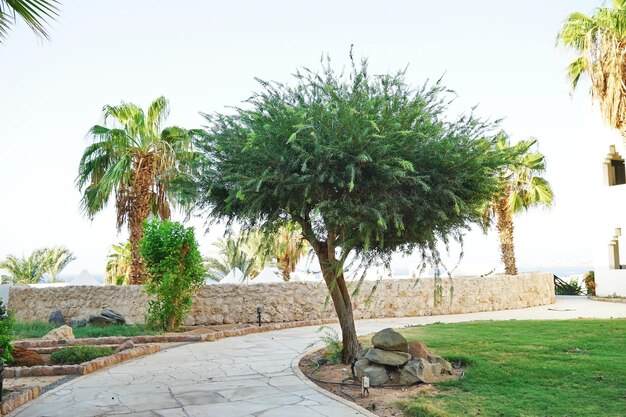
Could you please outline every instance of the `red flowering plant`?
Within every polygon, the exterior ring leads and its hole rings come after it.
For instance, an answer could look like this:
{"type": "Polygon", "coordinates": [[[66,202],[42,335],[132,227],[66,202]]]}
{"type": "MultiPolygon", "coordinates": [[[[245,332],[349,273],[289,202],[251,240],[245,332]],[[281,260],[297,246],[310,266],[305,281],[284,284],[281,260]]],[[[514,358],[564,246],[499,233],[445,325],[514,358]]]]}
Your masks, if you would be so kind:
{"type": "Polygon", "coordinates": [[[587,295],[595,296],[596,294],[596,287],[595,276],[594,271],[589,271],[589,272],[585,274],[583,279],[585,283],[587,290],[587,295]]]}

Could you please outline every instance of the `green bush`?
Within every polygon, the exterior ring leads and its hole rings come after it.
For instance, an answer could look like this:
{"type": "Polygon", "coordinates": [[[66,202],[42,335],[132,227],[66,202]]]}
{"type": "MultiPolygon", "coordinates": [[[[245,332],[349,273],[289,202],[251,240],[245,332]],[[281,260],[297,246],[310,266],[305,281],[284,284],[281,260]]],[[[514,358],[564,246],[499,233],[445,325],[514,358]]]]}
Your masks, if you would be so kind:
{"type": "Polygon", "coordinates": [[[96,358],[110,355],[114,353],[113,349],[109,347],[87,346],[89,345],[76,345],[78,346],[65,347],[58,351],[53,353],[50,357],[51,362],[57,364],[78,364],[92,360],[96,358]]]}
{"type": "Polygon", "coordinates": [[[144,237],[140,243],[140,251],[146,263],[149,278],[144,285],[148,294],[156,296],[155,300],[150,301],[146,320],[149,325],[167,331],[171,331],[178,328],[192,304],[192,295],[204,281],[206,273],[192,227],[186,228],[175,222],[153,219],[144,222],[144,237]]]}
{"type": "Polygon", "coordinates": [[[8,311],[0,299],[0,363],[12,362],[13,359],[11,353],[13,349],[13,346],[11,342],[11,336],[14,323],[14,319],[11,311],[8,311]]]}

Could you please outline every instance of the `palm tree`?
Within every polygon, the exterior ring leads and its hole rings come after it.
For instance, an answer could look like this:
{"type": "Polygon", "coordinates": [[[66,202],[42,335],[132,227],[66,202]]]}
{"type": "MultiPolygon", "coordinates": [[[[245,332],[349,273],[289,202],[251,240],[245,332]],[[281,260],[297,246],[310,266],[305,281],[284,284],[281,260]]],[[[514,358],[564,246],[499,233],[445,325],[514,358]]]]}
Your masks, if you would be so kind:
{"type": "Polygon", "coordinates": [[[105,270],[104,285],[130,285],[130,269],[132,257],[131,252],[132,254],[130,242],[116,244],[112,245],[111,250],[107,256],[107,262],[105,270]]]}
{"type": "Polygon", "coordinates": [[[49,38],[46,26],[46,20],[50,19],[54,20],[58,13],[58,8],[59,2],[55,0],[0,0],[0,42],[5,39],[11,26],[14,25],[19,17],[26,23],[37,36],[44,38],[49,38]]]}
{"type": "Polygon", "coordinates": [[[572,83],[572,91],[576,88],[582,75],[586,73],[591,83],[591,97],[599,103],[602,115],[611,127],[619,130],[622,136],[626,137],[626,0],[613,0],[613,8],[597,8],[591,16],[577,12],[569,15],[557,37],[557,43],[573,49],[577,53],[577,57],[568,67],[568,75],[572,83]]]}
{"type": "Polygon", "coordinates": [[[242,272],[242,280],[255,277],[265,265],[265,263],[262,256],[256,257],[256,250],[251,250],[251,246],[249,240],[241,238],[227,237],[229,238],[222,238],[213,244],[218,250],[218,256],[205,259],[205,267],[207,270],[207,277],[215,281],[219,281],[225,277],[228,273],[236,268],[242,272]]]}
{"type": "Polygon", "coordinates": [[[505,274],[516,275],[517,271],[514,247],[514,229],[513,218],[515,214],[536,206],[542,205],[548,207],[552,205],[553,193],[548,181],[539,176],[545,171],[545,156],[538,152],[530,152],[531,148],[537,143],[535,139],[521,141],[513,146],[509,145],[509,137],[502,131],[497,138],[497,147],[509,156],[509,163],[499,174],[502,187],[501,192],[490,202],[486,206],[483,213],[483,228],[486,234],[495,216],[497,220],[496,225],[499,234],[501,257],[505,267],[505,274]]]}
{"type": "Polygon", "coordinates": [[[142,223],[152,214],[168,220],[171,213],[171,205],[176,197],[171,188],[172,184],[187,172],[188,164],[193,158],[192,138],[196,131],[173,127],[162,129],[162,125],[169,113],[169,103],[163,96],[152,102],[146,113],[135,104],[125,103],[115,106],[106,105],[103,109],[104,126],[96,124],[88,131],[93,143],[86,148],[80,161],[77,182],[78,188],[83,191],[82,206],[87,215],[91,218],[106,206],[110,197],[114,192],[116,200],[118,232],[126,222],[130,235],[132,259],[130,276],[132,284],[141,284],[145,276],[143,261],[139,253],[139,241],[143,235],[142,223]],[[112,126],[106,126],[110,121],[112,126]]]}
{"type": "Polygon", "coordinates": [[[57,277],[69,263],[76,259],[76,258],[70,250],[62,246],[57,246],[49,249],[45,249],[45,272],[49,278],[49,282],[53,283],[57,282],[57,277]]]}
{"type": "Polygon", "coordinates": [[[40,282],[46,270],[46,249],[36,249],[29,257],[17,257],[13,255],[8,255],[4,261],[0,262],[0,268],[9,272],[9,275],[2,275],[2,283],[10,283],[35,284],[40,282]]]}
{"type": "Polygon", "coordinates": [[[273,253],[276,259],[278,268],[281,272],[285,281],[289,281],[291,272],[294,272],[300,258],[310,251],[310,245],[303,239],[299,226],[295,225],[288,225],[280,228],[276,233],[274,237],[273,253]]]}

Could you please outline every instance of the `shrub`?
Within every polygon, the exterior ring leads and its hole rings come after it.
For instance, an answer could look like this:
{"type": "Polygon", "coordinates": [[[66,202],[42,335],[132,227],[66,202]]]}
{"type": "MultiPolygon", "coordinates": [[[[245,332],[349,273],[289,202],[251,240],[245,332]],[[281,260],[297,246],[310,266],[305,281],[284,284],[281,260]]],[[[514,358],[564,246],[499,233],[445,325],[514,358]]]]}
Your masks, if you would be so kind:
{"type": "Polygon", "coordinates": [[[153,220],[144,222],[144,236],[140,243],[140,251],[146,263],[149,278],[144,285],[148,294],[157,296],[155,300],[150,301],[146,320],[149,325],[168,331],[178,328],[192,304],[192,294],[204,281],[206,273],[192,227],[186,228],[177,222],[153,220]]]}
{"type": "Polygon", "coordinates": [[[595,296],[596,294],[596,290],[595,275],[594,271],[590,271],[585,274],[583,279],[585,283],[587,290],[587,295],[595,296]]]}
{"type": "Polygon", "coordinates": [[[58,351],[53,353],[50,357],[51,362],[57,364],[78,364],[92,360],[96,358],[110,355],[114,353],[113,349],[109,347],[103,347],[84,345],[76,345],[78,346],[65,347],[58,351]]]}
{"type": "Polygon", "coordinates": [[[12,362],[13,359],[11,353],[13,349],[13,346],[11,342],[11,336],[14,324],[14,320],[12,312],[7,310],[1,299],[0,301],[0,363],[12,362]]]}

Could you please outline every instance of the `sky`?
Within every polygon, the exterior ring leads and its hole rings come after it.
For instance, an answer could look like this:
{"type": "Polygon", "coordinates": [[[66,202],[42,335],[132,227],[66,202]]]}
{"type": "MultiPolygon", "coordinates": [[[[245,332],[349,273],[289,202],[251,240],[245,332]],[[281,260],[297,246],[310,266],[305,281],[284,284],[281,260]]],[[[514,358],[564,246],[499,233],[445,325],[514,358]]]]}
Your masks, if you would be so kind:
{"type": "MultiPolygon", "coordinates": [[[[319,68],[320,57],[327,53],[338,68],[346,64],[351,44],[356,57],[367,57],[372,73],[386,73],[407,67],[407,80],[416,86],[443,76],[443,83],[456,92],[455,111],[463,111],[477,105],[477,113],[485,118],[503,119],[502,126],[514,140],[536,137],[549,165],[546,175],[556,195],[552,210],[536,209],[515,218],[515,242],[519,266],[525,269],[591,265],[592,224],[584,220],[593,207],[591,197],[599,164],[589,158],[589,149],[597,135],[617,135],[604,126],[589,97],[585,83],[571,96],[564,70],[572,54],[555,46],[555,37],[565,17],[573,11],[591,12],[601,2],[584,0],[516,1],[505,0],[405,1],[384,2],[364,1],[231,1],[227,2],[140,0],[64,0],[58,20],[51,24],[51,41],[40,40],[22,24],[16,25],[0,47],[0,75],[3,87],[0,102],[0,260],[8,254],[27,255],[36,248],[65,244],[78,258],[66,268],[65,274],[76,274],[84,269],[102,275],[110,245],[127,239],[127,232],[116,233],[113,205],[90,220],[80,212],[80,193],[75,186],[78,162],[87,142],[86,131],[101,121],[102,106],[127,101],[146,107],[161,94],[170,100],[171,112],[166,124],[196,129],[205,123],[200,113],[224,112],[260,89],[254,78],[290,82],[297,67],[319,68]]],[[[466,236],[464,260],[458,271],[473,273],[486,272],[498,263],[499,254],[496,231],[486,235],[475,229],[466,236]]],[[[204,218],[194,218],[188,223],[195,226],[203,254],[213,251],[211,244],[224,233],[219,225],[206,230],[204,218]]],[[[416,260],[411,258],[395,261],[403,269],[416,267],[416,260]]]]}

